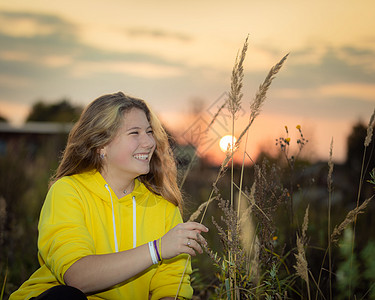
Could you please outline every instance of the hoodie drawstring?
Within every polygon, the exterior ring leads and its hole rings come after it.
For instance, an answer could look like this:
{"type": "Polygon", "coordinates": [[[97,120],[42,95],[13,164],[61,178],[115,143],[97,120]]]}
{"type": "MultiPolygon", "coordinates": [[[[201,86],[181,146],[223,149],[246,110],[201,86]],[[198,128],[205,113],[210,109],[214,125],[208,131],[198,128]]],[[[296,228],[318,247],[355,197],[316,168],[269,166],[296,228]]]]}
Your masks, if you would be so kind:
{"type": "Polygon", "coordinates": [[[135,196],[132,197],[133,209],[133,248],[136,248],[136,205],[135,196]]]}
{"type": "MultiPolygon", "coordinates": [[[[119,252],[118,245],[116,229],[116,225],[115,218],[113,201],[111,192],[109,188],[108,184],[105,184],[105,187],[109,193],[111,201],[112,209],[112,210],[113,230],[114,234],[115,252],[119,252]]],[[[136,240],[136,203],[135,196],[132,197],[133,213],[133,248],[136,248],[137,241],[136,240]]]]}
{"type": "Polygon", "coordinates": [[[118,249],[118,245],[116,229],[116,224],[115,220],[114,207],[113,202],[112,195],[109,188],[108,184],[105,184],[105,187],[109,193],[111,201],[112,207],[112,212],[113,228],[114,236],[115,250],[116,252],[120,251],[118,249]]]}

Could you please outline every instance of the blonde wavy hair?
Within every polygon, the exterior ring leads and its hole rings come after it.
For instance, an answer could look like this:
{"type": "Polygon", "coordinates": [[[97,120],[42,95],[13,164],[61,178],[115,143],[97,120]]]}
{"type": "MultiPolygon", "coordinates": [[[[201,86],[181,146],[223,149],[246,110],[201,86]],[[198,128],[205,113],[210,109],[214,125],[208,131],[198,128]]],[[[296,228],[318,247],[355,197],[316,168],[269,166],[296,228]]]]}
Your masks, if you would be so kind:
{"type": "Polygon", "coordinates": [[[143,100],[128,96],[121,92],[112,94],[104,95],[98,98],[88,105],[71,131],[69,135],[66,147],[63,153],[62,158],[55,175],[51,178],[50,185],[62,177],[81,173],[92,170],[96,170],[101,171],[103,167],[102,159],[100,159],[98,150],[112,141],[116,135],[122,123],[125,113],[134,108],[144,111],[149,122],[152,128],[156,144],[156,148],[150,162],[150,173],[141,175],[137,178],[152,192],[163,197],[178,207],[182,211],[182,196],[177,184],[177,170],[175,161],[169,143],[167,134],[156,115],[152,112],[143,100]]]}

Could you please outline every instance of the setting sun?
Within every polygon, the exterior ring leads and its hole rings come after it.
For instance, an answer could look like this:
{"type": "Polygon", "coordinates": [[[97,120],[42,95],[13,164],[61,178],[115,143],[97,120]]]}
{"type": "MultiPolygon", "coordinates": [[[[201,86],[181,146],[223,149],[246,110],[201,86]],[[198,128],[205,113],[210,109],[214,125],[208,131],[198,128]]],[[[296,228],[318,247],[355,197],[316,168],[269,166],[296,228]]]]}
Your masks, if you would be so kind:
{"type": "Polygon", "coordinates": [[[219,144],[222,151],[225,152],[229,150],[230,152],[232,149],[232,143],[235,144],[236,142],[236,138],[234,136],[230,135],[226,135],[221,138],[219,144]]]}

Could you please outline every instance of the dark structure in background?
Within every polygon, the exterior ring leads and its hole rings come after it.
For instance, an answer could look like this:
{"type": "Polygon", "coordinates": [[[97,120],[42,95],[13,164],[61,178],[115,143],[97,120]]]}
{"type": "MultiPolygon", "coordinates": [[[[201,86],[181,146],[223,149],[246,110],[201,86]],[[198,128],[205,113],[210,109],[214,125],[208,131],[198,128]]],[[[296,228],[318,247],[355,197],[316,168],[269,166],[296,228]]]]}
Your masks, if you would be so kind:
{"type": "Polygon", "coordinates": [[[25,147],[26,155],[34,156],[38,148],[47,143],[55,145],[56,150],[59,151],[65,145],[61,145],[61,142],[65,142],[67,136],[73,125],[72,123],[39,122],[30,122],[26,123],[21,126],[13,126],[5,122],[0,122],[0,155],[4,155],[9,150],[18,147],[25,147]]]}

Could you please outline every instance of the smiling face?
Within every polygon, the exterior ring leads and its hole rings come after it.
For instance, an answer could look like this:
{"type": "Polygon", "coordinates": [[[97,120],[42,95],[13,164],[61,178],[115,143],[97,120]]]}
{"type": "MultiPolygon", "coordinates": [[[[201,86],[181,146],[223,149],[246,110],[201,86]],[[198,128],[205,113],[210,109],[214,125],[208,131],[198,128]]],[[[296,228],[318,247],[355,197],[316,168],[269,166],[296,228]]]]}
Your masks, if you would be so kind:
{"type": "Polygon", "coordinates": [[[150,167],[150,161],[156,145],[152,129],[144,111],[137,108],[134,108],[129,111],[125,112],[122,124],[114,139],[100,150],[100,154],[104,154],[103,169],[103,176],[110,181],[114,179],[129,182],[140,175],[149,173],[150,167]]]}

